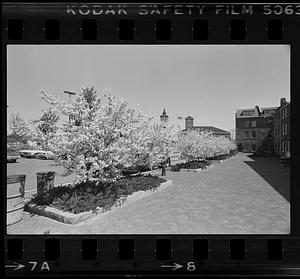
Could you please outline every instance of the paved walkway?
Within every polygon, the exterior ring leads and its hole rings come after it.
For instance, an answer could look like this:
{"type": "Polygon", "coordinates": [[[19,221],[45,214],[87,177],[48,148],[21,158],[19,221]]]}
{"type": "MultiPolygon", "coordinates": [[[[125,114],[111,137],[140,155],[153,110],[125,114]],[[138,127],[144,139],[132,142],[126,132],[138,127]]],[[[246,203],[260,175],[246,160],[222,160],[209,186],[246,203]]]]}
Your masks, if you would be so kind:
{"type": "MultiPolygon", "coordinates": [[[[203,173],[182,172],[178,173],[167,171],[167,178],[173,180],[173,185],[135,202],[116,209],[104,216],[98,216],[77,225],[69,225],[36,215],[32,216],[28,213],[24,213],[24,220],[19,223],[8,228],[8,234],[43,234],[47,229],[53,234],[190,234],[290,234],[290,203],[266,181],[248,162],[256,162],[244,154],[238,155],[214,166],[203,173]]],[[[279,167],[279,161],[277,166],[273,164],[274,170],[273,174],[278,175],[281,171],[289,173],[287,167],[279,167]]],[[[289,188],[289,176],[285,176],[285,186],[289,188]]],[[[264,164],[269,164],[267,159],[264,164]]]]}

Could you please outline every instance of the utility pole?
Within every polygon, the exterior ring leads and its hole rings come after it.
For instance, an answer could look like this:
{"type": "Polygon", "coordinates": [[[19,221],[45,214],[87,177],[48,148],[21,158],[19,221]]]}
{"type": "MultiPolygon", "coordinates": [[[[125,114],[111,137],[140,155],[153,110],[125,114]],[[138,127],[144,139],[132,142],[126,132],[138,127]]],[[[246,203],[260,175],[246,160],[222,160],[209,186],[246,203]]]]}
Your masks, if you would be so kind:
{"type": "MultiPolygon", "coordinates": [[[[71,96],[73,95],[77,95],[75,94],[77,93],[69,91],[65,90],[64,93],[69,95],[69,102],[71,100],[71,96]]],[[[69,114],[69,122],[71,122],[71,118],[69,114]]]]}

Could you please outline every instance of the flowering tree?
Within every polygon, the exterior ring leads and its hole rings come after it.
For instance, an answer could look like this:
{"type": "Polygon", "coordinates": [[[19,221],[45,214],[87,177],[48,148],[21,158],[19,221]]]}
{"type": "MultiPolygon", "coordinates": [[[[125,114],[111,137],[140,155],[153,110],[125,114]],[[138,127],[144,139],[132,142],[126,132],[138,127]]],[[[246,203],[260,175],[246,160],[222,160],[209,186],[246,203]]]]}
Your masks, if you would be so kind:
{"type": "Polygon", "coordinates": [[[176,144],[176,149],[181,155],[181,159],[188,161],[192,161],[198,159],[203,159],[213,157],[215,156],[229,154],[230,150],[235,149],[235,144],[227,138],[214,136],[211,132],[192,130],[187,130],[189,131],[180,132],[177,137],[176,144]]]}
{"type": "Polygon", "coordinates": [[[214,149],[213,156],[223,155],[231,153],[230,152],[230,150],[232,150],[236,149],[236,147],[234,143],[226,137],[221,136],[219,137],[214,137],[213,139],[214,149]]]}
{"type": "Polygon", "coordinates": [[[174,148],[174,135],[172,132],[173,127],[167,126],[163,124],[158,124],[154,123],[153,125],[149,127],[148,132],[149,135],[148,152],[151,164],[151,168],[153,165],[157,165],[161,163],[162,163],[162,175],[165,175],[165,169],[167,161],[168,157],[169,159],[170,154],[174,148]]]}
{"type": "Polygon", "coordinates": [[[136,165],[144,162],[147,157],[150,163],[149,150],[153,149],[150,144],[154,137],[149,131],[149,127],[151,118],[138,112],[134,109],[129,107],[126,101],[122,99],[117,101],[113,95],[104,95],[101,99],[93,88],[83,88],[73,101],[65,102],[42,91],[42,97],[45,101],[54,106],[56,110],[62,114],[70,116],[69,120],[62,127],[48,142],[48,146],[56,155],[56,162],[60,165],[64,167],[65,171],[63,174],[67,175],[74,172],[79,180],[84,180],[92,177],[96,177],[102,180],[113,180],[119,177],[123,166],[126,165],[136,165]]]}
{"type": "Polygon", "coordinates": [[[20,115],[18,113],[16,114],[12,114],[9,120],[9,126],[12,132],[10,136],[17,142],[21,143],[22,144],[27,144],[30,139],[32,135],[30,130],[28,126],[20,115]]]}
{"type": "Polygon", "coordinates": [[[44,112],[40,118],[36,120],[33,120],[30,122],[36,125],[36,130],[33,137],[33,142],[34,142],[36,146],[35,147],[33,143],[30,144],[36,148],[49,149],[48,144],[49,140],[54,137],[58,129],[58,123],[59,117],[57,113],[57,111],[52,108],[51,108],[45,111],[44,112]]]}
{"type": "Polygon", "coordinates": [[[209,156],[210,148],[209,150],[210,145],[207,141],[211,140],[210,139],[210,134],[206,132],[194,130],[187,130],[189,131],[180,132],[177,137],[176,144],[176,148],[177,150],[180,154],[181,159],[188,161],[192,161],[199,158],[204,158],[208,156],[209,156]]]}

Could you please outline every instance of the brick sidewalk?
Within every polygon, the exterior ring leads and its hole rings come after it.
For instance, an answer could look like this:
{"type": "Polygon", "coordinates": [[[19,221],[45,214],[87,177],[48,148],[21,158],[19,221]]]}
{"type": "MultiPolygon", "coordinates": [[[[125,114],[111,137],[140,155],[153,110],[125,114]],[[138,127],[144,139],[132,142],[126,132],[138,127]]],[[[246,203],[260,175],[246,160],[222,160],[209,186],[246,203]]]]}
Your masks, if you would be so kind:
{"type": "MultiPolygon", "coordinates": [[[[51,234],[169,234],[288,234],[290,230],[290,206],[288,201],[271,186],[255,168],[251,167],[251,163],[256,162],[242,153],[221,163],[212,165],[213,167],[202,173],[185,172],[181,173],[167,171],[167,178],[173,180],[173,186],[152,194],[143,199],[117,209],[102,217],[100,216],[76,225],[63,224],[41,216],[30,216],[29,213],[24,213],[24,220],[18,224],[8,227],[8,233],[15,234],[40,234],[49,229],[51,234]]],[[[279,172],[280,166],[272,163],[274,158],[269,158],[263,162],[274,167],[274,176],[279,172]]],[[[289,176],[286,175],[280,186],[289,188],[289,176]]],[[[286,168],[281,171],[288,172],[286,168]]],[[[158,169],[155,173],[159,173],[158,169]]]]}

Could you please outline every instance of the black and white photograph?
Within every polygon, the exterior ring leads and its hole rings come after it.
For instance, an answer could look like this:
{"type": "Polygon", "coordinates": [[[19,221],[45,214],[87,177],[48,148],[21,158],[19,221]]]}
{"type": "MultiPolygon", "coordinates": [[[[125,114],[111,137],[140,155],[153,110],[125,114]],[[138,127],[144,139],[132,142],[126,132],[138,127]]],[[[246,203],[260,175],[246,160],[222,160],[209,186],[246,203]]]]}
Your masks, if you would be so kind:
{"type": "Polygon", "coordinates": [[[7,45],[7,187],[6,230],[8,235],[45,234],[87,235],[96,234],[290,234],[290,45],[84,45],[16,45],[7,45]]]}

